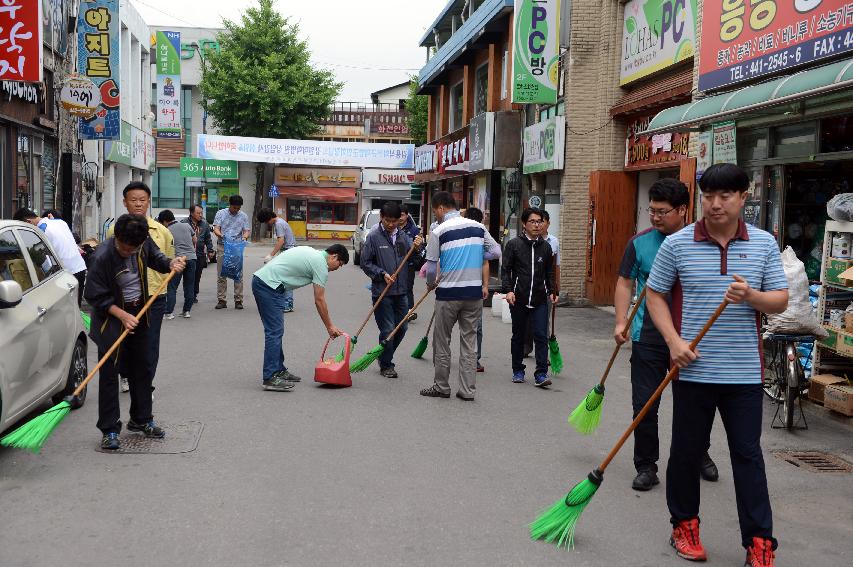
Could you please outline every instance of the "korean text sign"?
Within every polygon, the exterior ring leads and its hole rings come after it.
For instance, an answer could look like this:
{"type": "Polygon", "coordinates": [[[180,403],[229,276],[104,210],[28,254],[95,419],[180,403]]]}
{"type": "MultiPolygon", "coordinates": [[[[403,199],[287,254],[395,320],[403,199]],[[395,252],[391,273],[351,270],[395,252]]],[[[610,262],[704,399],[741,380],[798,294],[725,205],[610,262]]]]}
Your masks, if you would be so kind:
{"type": "Polygon", "coordinates": [[[524,104],[531,103],[556,103],[559,78],[560,41],[559,37],[561,0],[515,0],[515,11],[512,65],[512,102],[524,104]]]}
{"type": "Polygon", "coordinates": [[[718,2],[704,2],[702,15],[703,29],[701,47],[699,90],[709,90],[771,74],[845,52],[853,51],[853,3],[849,0],[726,0],[718,2]]]}
{"type": "Polygon", "coordinates": [[[625,4],[620,77],[620,85],[624,85],[693,57],[695,41],[696,0],[631,0],[625,4]]]}
{"type": "Polygon", "coordinates": [[[80,118],[79,135],[81,139],[116,140],[121,138],[120,97],[120,21],[118,0],[93,0],[80,3],[78,22],[78,73],[92,81],[100,92],[101,102],[91,118],[80,118]]]}
{"type": "Polygon", "coordinates": [[[164,31],[156,31],[156,47],[157,91],[156,95],[157,105],[157,138],[182,139],[181,110],[181,87],[180,32],[164,31]]]}
{"type": "Polygon", "coordinates": [[[42,56],[42,13],[40,1],[26,0],[0,0],[0,80],[7,80],[31,82],[42,82],[43,61],[42,56]]]}

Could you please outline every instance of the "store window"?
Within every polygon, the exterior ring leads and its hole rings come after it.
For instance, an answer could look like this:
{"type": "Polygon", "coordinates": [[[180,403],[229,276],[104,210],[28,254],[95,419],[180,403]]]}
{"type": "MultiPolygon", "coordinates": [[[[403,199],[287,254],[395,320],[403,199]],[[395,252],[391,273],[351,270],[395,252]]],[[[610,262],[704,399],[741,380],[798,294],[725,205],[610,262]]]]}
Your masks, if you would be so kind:
{"type": "Polygon", "coordinates": [[[304,200],[287,199],[287,221],[306,221],[307,206],[307,202],[304,200]]]}
{"type": "Polygon", "coordinates": [[[450,95],[450,130],[451,132],[462,127],[463,105],[463,86],[461,82],[451,88],[450,95]]]}
{"type": "Polygon", "coordinates": [[[816,133],[816,126],[814,122],[805,122],[796,124],[779,126],[774,129],[774,157],[787,157],[811,155],[815,153],[816,133]]]}
{"type": "Polygon", "coordinates": [[[737,156],[739,162],[745,162],[753,160],[764,159],[768,157],[768,145],[769,131],[766,129],[758,129],[756,130],[744,130],[738,132],[737,141],[737,156]]]}
{"type": "Polygon", "coordinates": [[[827,153],[853,151],[853,115],[841,116],[822,120],[820,128],[821,132],[820,149],[820,153],[827,153]]]}
{"type": "Polygon", "coordinates": [[[475,84],[475,108],[474,112],[475,116],[487,111],[488,79],[488,62],[476,69],[475,84]]]}
{"type": "Polygon", "coordinates": [[[340,204],[316,202],[312,202],[308,204],[308,222],[314,224],[342,224],[355,225],[357,222],[357,204],[340,204]]]}

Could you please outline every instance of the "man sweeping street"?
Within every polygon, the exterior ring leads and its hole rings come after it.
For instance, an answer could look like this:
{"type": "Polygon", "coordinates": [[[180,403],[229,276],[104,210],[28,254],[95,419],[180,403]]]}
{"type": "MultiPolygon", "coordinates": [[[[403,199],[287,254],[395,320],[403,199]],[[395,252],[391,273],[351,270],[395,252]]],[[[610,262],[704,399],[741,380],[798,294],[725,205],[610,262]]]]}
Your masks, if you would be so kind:
{"type": "MultiPolygon", "coordinates": [[[[215,216],[213,224],[213,231],[217,238],[217,253],[218,257],[217,268],[217,302],[215,309],[227,309],[227,278],[221,275],[224,259],[224,245],[226,240],[238,241],[243,240],[248,240],[251,228],[248,215],[242,211],[243,199],[240,195],[230,195],[229,200],[229,207],[218,211],[215,216]]],[[[233,282],[234,292],[235,309],[243,310],[243,282],[241,278],[233,282]]]]}
{"type": "Polygon", "coordinates": [[[147,364],[150,353],[150,334],[153,323],[149,310],[140,320],[136,317],[151,293],[149,271],[156,271],[166,275],[171,269],[181,273],[186,265],[183,257],[171,260],[160,251],[149,236],[150,228],[145,216],[121,215],[114,226],[114,236],[104,241],[96,250],[88,275],[85,298],[92,307],[91,337],[98,347],[98,357],[102,358],[125,329],[130,333],[115,353],[100,369],[99,386],[99,416],[97,425],[103,435],[101,446],[107,451],[120,449],[119,433],[121,428],[117,373],[119,369],[128,379],[130,392],[130,419],[127,424],[128,430],[143,433],[146,437],[163,438],[166,432],[154,422],[152,410],[153,373],[151,364],[147,364]]]}
{"type": "Polygon", "coordinates": [[[772,567],[777,543],[773,536],[772,514],[760,441],[762,424],[762,362],[758,320],[759,313],[780,313],[787,307],[788,287],[775,237],[744,222],[741,217],[750,181],[745,171],[733,164],[715,164],[707,169],[699,181],[702,192],[703,219],[666,238],[655,259],[647,284],[647,302],[649,313],[668,346],[671,359],[680,369],[679,379],[672,384],[673,409],[671,450],[667,470],[667,501],[673,527],[670,542],[680,557],[699,562],[708,558],[699,536],[700,476],[703,452],[707,448],[715,412],[719,412],[728,437],[742,545],[746,550],[747,567],[772,567]],[[723,297],[730,304],[693,352],[689,346],[723,297]],[[672,293],[672,310],[666,299],[672,293]]]}
{"type": "MultiPolygon", "coordinates": [[[[379,332],[380,344],[401,323],[411,306],[408,302],[409,279],[411,275],[407,265],[394,276],[413,244],[418,251],[423,245],[423,239],[419,234],[412,240],[400,226],[401,209],[398,203],[389,202],[384,204],[380,211],[380,222],[368,232],[361,254],[360,268],[371,280],[371,294],[374,305],[387,286],[388,290],[374,311],[374,316],[379,332]]],[[[404,338],[407,328],[405,322],[379,357],[380,373],[387,378],[398,378],[393,359],[396,349],[404,338]]],[[[415,251],[410,257],[421,257],[415,251]]]]}
{"type": "Polygon", "coordinates": [[[288,391],[302,379],[285,368],[282,343],[284,328],[285,293],[312,284],[316,309],[330,337],[334,338],[341,335],[342,331],[332,323],[325,297],[325,290],[329,272],[335,271],[349,262],[348,250],[341,244],[335,244],[322,251],[306,246],[293,248],[278,255],[253,274],[252,289],[264,329],[264,353],[262,375],[263,389],[273,391],[288,391]]]}
{"type": "MultiPolygon", "coordinates": [[[[287,222],[283,219],[279,217],[270,209],[261,209],[256,216],[259,223],[264,224],[273,228],[276,242],[270,254],[264,258],[264,263],[266,263],[283,251],[296,247],[297,245],[294,233],[287,222]]],[[[292,291],[287,291],[285,297],[286,302],[284,312],[288,313],[293,311],[293,296],[292,291]]]]}
{"type": "MultiPolygon", "coordinates": [[[[618,345],[628,341],[623,334],[636,281],[639,290],[644,288],[659,248],[667,236],[685,227],[690,197],[687,185],[673,178],[664,178],[653,183],[649,189],[649,217],[652,227],[635,235],[626,247],[620,267],[614,298],[616,318],[614,337],[618,345]]],[[[629,337],[632,342],[631,359],[631,377],[633,416],[637,415],[669,371],[670,357],[666,343],[646,313],[646,307],[643,303],[638,309],[629,337]]],[[[634,465],[637,472],[632,484],[633,490],[648,491],[660,482],[657,473],[659,454],[658,419],[659,400],[634,431],[634,465]]],[[[703,456],[701,475],[706,481],[717,481],[719,476],[717,467],[706,451],[703,456]]]]}

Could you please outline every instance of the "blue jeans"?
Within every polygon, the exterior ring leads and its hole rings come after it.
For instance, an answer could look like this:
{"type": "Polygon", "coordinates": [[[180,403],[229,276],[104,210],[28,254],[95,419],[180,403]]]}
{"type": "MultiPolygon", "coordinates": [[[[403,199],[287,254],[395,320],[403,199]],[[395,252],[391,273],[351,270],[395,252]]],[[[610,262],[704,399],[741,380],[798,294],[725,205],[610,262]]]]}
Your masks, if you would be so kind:
{"type": "Polygon", "coordinates": [[[533,308],[529,308],[519,302],[515,305],[510,307],[512,322],[511,355],[513,372],[524,371],[526,367],[523,362],[524,354],[524,346],[528,321],[530,320],[534,342],[535,350],[536,369],[534,375],[546,374],[548,369],[548,320],[549,306],[547,302],[533,308]]]}
{"type": "Polygon", "coordinates": [[[292,290],[286,290],[284,293],[285,306],[285,310],[289,311],[293,309],[294,305],[294,296],[292,290]]]}
{"type": "Polygon", "coordinates": [[[281,288],[273,289],[256,276],[252,277],[252,290],[264,329],[264,339],[263,380],[269,380],[277,372],[285,370],[282,343],[284,331],[284,318],[283,313],[286,304],[285,291],[281,288]]]}
{"type": "Polygon", "coordinates": [[[177,289],[183,278],[183,288],[184,302],[182,312],[190,312],[195,300],[195,275],[197,263],[196,259],[187,260],[185,270],[181,273],[177,273],[168,284],[166,306],[166,313],[173,313],[176,303],[177,289]]]}
{"type": "MultiPolygon", "coordinates": [[[[409,309],[408,300],[405,295],[386,296],[374,312],[374,317],[380,332],[378,341],[382,342],[403,319],[409,309]]],[[[386,347],[379,358],[380,368],[385,369],[394,366],[393,357],[395,351],[403,339],[407,329],[407,324],[404,324],[386,347]]]]}

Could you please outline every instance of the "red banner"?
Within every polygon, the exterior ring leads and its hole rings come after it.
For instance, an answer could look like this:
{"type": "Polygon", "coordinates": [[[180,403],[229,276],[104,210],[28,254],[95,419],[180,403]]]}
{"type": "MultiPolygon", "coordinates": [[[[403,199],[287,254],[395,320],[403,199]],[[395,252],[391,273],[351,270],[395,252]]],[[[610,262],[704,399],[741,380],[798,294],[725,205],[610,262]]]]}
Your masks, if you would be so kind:
{"type": "Polygon", "coordinates": [[[40,82],[42,78],[42,35],[41,0],[1,0],[0,5],[0,80],[7,80],[31,82],[40,82]]]}
{"type": "Polygon", "coordinates": [[[699,91],[710,90],[772,74],[845,52],[853,51],[853,0],[708,0],[703,4],[699,91]]]}

